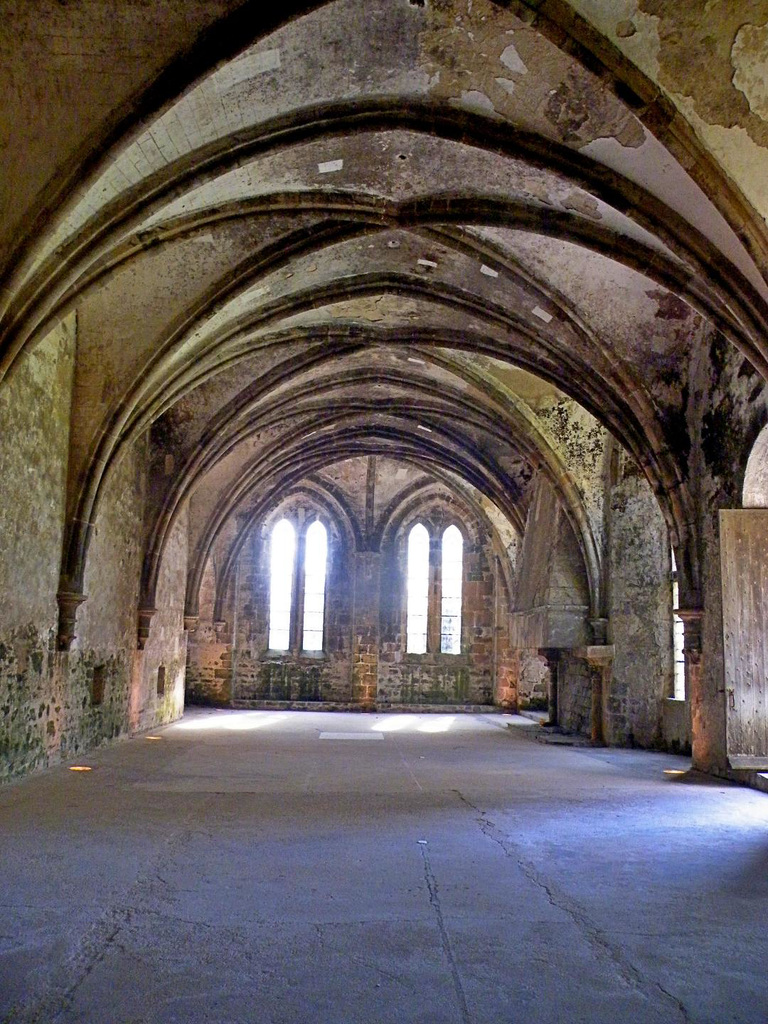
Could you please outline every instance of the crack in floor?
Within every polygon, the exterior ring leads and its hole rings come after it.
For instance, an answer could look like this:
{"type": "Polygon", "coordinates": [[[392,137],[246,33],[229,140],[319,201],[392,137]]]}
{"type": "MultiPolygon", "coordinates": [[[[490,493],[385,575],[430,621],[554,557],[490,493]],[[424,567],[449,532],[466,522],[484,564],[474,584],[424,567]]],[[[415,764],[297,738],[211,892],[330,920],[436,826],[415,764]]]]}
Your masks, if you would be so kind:
{"type": "Polygon", "coordinates": [[[111,910],[87,931],[67,963],[67,973],[74,978],[68,985],[51,985],[48,992],[32,1006],[14,1006],[3,1020],[5,1024],[54,1024],[69,1008],[77,990],[104,959],[130,915],[124,911],[111,910]]]}
{"type": "Polygon", "coordinates": [[[471,1019],[458,968],[444,920],[439,896],[437,883],[425,844],[420,846],[424,863],[425,877],[429,895],[430,904],[435,911],[444,954],[449,965],[455,992],[463,1024],[471,1024],[471,1019]]]}
{"type": "MultiPolygon", "coordinates": [[[[33,994],[24,1003],[13,1006],[3,1019],[3,1024],[56,1024],[71,1007],[76,993],[114,945],[116,937],[123,928],[131,925],[134,913],[156,908],[155,888],[162,882],[160,872],[165,861],[198,830],[197,821],[202,809],[195,807],[178,827],[165,837],[150,865],[138,875],[124,893],[104,910],[100,918],[86,929],[58,975],[48,979],[43,995],[33,994]]],[[[160,890],[165,893],[168,887],[167,882],[160,890]]]]}
{"type": "Polygon", "coordinates": [[[482,809],[476,806],[458,790],[452,790],[464,804],[475,812],[481,832],[502,849],[505,855],[515,862],[527,880],[540,889],[545,895],[550,905],[568,915],[589,945],[601,959],[610,961],[617,970],[621,981],[647,998],[651,998],[651,992],[655,992],[670,1006],[676,1010],[684,1024],[691,1024],[691,1019],[684,1004],[659,983],[645,978],[642,974],[607,937],[578,904],[541,875],[534,864],[520,857],[514,845],[482,809]]]}

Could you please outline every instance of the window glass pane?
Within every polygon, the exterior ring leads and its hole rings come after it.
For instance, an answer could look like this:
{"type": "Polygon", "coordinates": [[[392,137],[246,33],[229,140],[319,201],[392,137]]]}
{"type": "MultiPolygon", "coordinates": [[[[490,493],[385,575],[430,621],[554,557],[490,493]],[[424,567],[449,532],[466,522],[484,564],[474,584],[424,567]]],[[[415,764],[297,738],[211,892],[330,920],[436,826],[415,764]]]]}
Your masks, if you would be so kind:
{"type": "Polygon", "coordinates": [[[309,593],[305,594],[305,601],[304,608],[305,616],[309,613],[318,613],[322,616],[324,605],[324,593],[309,593]]]}
{"type": "Polygon", "coordinates": [[[269,648],[275,650],[288,650],[290,643],[290,622],[295,551],[295,532],[293,526],[284,518],[276,524],[272,531],[270,546],[270,602],[269,625],[269,648]]]}
{"type": "Polygon", "coordinates": [[[422,654],[426,653],[429,574],[429,535],[423,524],[416,524],[410,531],[408,539],[407,574],[407,635],[406,652],[422,654]]]}
{"type": "Polygon", "coordinates": [[[463,538],[457,527],[451,526],[445,530],[442,540],[442,548],[441,585],[442,589],[441,612],[441,652],[449,654],[461,654],[461,624],[463,561],[463,538]]]}
{"type": "Polygon", "coordinates": [[[306,535],[304,567],[305,567],[303,636],[302,646],[304,651],[317,651],[323,649],[323,630],[327,553],[327,531],[321,522],[317,521],[309,527],[306,535]]]}
{"type": "MultiPolygon", "coordinates": [[[[673,695],[675,699],[685,700],[685,670],[684,647],[684,624],[680,616],[673,614],[673,645],[674,667],[673,695]]],[[[672,594],[673,612],[679,607],[679,586],[677,578],[677,568],[675,560],[674,550],[670,548],[673,579],[672,588],[672,594]]]]}

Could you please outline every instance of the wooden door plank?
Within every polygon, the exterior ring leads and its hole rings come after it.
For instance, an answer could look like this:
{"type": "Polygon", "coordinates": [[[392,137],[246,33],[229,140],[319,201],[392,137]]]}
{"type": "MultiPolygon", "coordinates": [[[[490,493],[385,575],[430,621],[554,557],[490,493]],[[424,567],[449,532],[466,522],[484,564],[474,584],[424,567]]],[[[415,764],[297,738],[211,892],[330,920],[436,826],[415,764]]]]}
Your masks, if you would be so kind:
{"type": "Polygon", "coordinates": [[[768,509],[726,510],[720,513],[722,596],[726,702],[726,736],[729,761],[733,767],[760,769],[768,767],[768,638],[766,631],[768,621],[768,509]]]}

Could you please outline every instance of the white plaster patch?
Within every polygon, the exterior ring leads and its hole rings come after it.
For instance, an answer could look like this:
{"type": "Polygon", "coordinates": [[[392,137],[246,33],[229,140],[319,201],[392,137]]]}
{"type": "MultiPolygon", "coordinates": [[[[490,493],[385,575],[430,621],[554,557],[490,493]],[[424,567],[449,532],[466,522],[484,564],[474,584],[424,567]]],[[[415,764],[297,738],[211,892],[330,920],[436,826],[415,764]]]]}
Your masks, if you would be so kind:
{"type": "Polygon", "coordinates": [[[532,309],[532,313],[546,323],[548,323],[554,318],[548,312],[537,305],[532,309]]]}
{"type": "Polygon", "coordinates": [[[751,24],[745,24],[738,30],[731,52],[731,62],[734,69],[733,85],[744,94],[753,113],[768,121],[768,26],[761,27],[751,24]]]}
{"type": "Polygon", "coordinates": [[[493,103],[487,95],[477,90],[470,90],[461,92],[460,101],[463,108],[485,113],[496,113],[493,103]]]}
{"type": "Polygon", "coordinates": [[[271,49],[247,54],[232,63],[226,72],[227,86],[231,87],[262,73],[277,70],[281,67],[280,49],[271,49]]]}
{"type": "Polygon", "coordinates": [[[337,172],[343,169],[343,158],[330,161],[322,162],[318,163],[318,172],[324,174],[337,172]]]}
{"type": "Polygon", "coordinates": [[[659,82],[659,54],[660,50],[659,27],[662,19],[657,15],[646,14],[638,9],[638,0],[611,0],[610,4],[602,0],[569,0],[570,5],[608,38],[613,40],[621,51],[655,82],[659,82]],[[633,35],[626,37],[619,36],[615,30],[621,22],[631,20],[636,30],[633,35]]]}
{"type": "MultiPolygon", "coordinates": [[[[752,140],[747,131],[739,126],[731,128],[708,124],[697,113],[692,99],[678,94],[673,98],[724,170],[738,183],[752,204],[768,224],[768,152],[752,140]]],[[[768,287],[754,267],[755,280],[750,276],[763,295],[768,297],[768,287]]]]}
{"type": "Polygon", "coordinates": [[[435,268],[438,266],[437,262],[423,258],[419,258],[417,262],[418,265],[431,268],[435,268]]]}
{"type": "Polygon", "coordinates": [[[527,74],[528,69],[513,44],[509,44],[504,50],[500,56],[500,62],[511,71],[522,74],[527,74]]]}
{"type": "Polygon", "coordinates": [[[487,265],[483,264],[480,269],[480,272],[484,275],[493,278],[498,278],[499,275],[497,271],[487,265]]]}

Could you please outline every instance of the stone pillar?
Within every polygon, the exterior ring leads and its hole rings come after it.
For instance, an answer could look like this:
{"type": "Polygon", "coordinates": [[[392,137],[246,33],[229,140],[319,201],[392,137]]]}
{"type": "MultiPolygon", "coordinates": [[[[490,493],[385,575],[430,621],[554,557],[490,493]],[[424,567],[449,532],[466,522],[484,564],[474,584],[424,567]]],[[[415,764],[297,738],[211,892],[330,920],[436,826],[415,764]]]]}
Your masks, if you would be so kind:
{"type": "Polygon", "coordinates": [[[560,650],[556,648],[548,648],[540,652],[546,657],[550,672],[547,690],[548,714],[547,724],[554,726],[558,724],[558,678],[559,672],[560,650]]]}
{"type": "Polygon", "coordinates": [[[600,745],[605,743],[611,737],[606,737],[605,720],[605,707],[610,695],[610,689],[612,666],[615,653],[614,645],[600,644],[577,649],[573,652],[576,656],[584,659],[589,666],[592,692],[590,737],[593,743],[600,745]]]}
{"type": "Polygon", "coordinates": [[[371,707],[375,704],[378,684],[380,579],[381,557],[379,552],[361,551],[354,554],[353,647],[352,657],[353,699],[364,706],[371,707]]]}
{"type": "Polygon", "coordinates": [[[675,613],[683,620],[684,634],[683,650],[685,665],[685,695],[690,705],[691,715],[692,758],[695,767],[697,763],[704,767],[711,768],[708,749],[701,749],[708,746],[705,739],[708,713],[706,705],[703,676],[704,663],[702,653],[702,627],[703,611],[699,608],[679,608],[675,613]]]}

